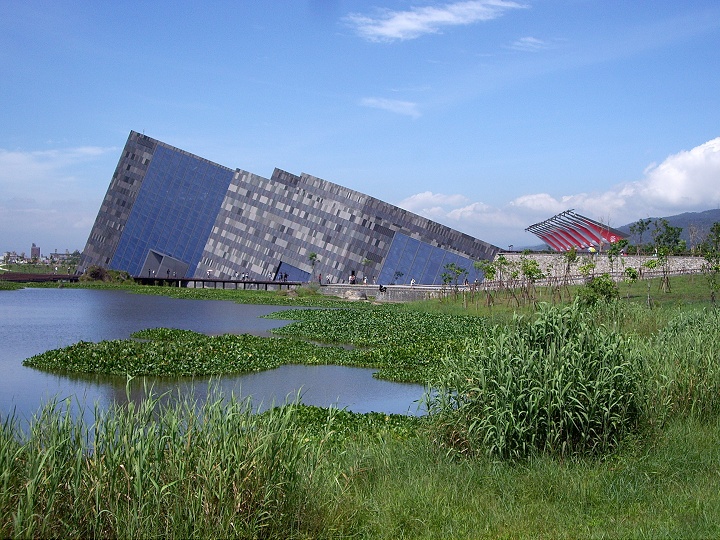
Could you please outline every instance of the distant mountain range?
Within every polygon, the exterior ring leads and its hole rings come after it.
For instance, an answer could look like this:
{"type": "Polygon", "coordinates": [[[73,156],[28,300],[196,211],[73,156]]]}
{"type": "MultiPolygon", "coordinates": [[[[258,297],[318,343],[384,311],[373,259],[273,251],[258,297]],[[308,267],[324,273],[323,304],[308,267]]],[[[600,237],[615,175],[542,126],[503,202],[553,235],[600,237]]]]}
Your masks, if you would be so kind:
{"type": "MultiPolygon", "coordinates": [[[[720,209],[714,209],[701,212],[688,212],[676,215],[664,217],[651,217],[650,229],[643,236],[643,243],[649,242],[652,238],[650,233],[654,228],[653,222],[656,220],[666,219],[670,226],[682,228],[681,239],[685,241],[689,247],[691,243],[690,232],[692,227],[696,227],[697,233],[695,243],[701,242],[707,235],[710,229],[715,222],[720,222],[720,209]]],[[[634,240],[630,232],[631,223],[617,228],[619,230],[631,236],[630,241],[634,240]]]]}
{"type": "MultiPolygon", "coordinates": [[[[720,209],[714,209],[701,212],[687,212],[677,215],[662,217],[650,217],[651,221],[649,228],[643,235],[643,244],[651,241],[651,232],[654,228],[653,221],[665,219],[670,226],[682,228],[681,239],[685,241],[689,247],[691,244],[690,231],[693,226],[697,229],[696,243],[704,240],[712,225],[716,222],[720,222],[720,209]]],[[[629,239],[631,243],[635,241],[629,229],[635,222],[614,228],[629,235],[629,239]]],[[[548,246],[544,244],[519,249],[528,249],[532,251],[538,251],[547,250],[548,246]]]]}

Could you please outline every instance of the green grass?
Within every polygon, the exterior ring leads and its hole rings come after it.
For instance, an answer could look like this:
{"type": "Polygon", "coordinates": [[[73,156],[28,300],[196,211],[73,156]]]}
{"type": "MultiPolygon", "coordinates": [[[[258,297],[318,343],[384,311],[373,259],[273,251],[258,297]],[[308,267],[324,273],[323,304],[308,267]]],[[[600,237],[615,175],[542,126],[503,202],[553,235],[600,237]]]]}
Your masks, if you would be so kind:
{"type": "MultiPolygon", "coordinates": [[[[68,273],[68,266],[59,264],[38,264],[29,263],[25,264],[6,264],[2,265],[2,272],[14,272],[28,274],[28,273],[35,274],[50,274],[54,273],[56,265],[58,269],[57,273],[62,274],[68,273]]],[[[70,265],[70,274],[74,271],[76,265],[70,265]]]]}
{"type": "Polygon", "coordinates": [[[521,463],[486,459],[455,460],[418,441],[415,445],[392,444],[374,452],[372,460],[357,454],[354,458],[367,472],[356,481],[347,506],[358,511],[358,522],[353,529],[370,538],[712,538],[720,533],[720,505],[718,469],[720,427],[716,421],[709,424],[678,422],[668,427],[661,438],[648,442],[636,441],[619,450],[607,461],[585,460],[558,461],[547,457],[540,457],[521,463]]]}

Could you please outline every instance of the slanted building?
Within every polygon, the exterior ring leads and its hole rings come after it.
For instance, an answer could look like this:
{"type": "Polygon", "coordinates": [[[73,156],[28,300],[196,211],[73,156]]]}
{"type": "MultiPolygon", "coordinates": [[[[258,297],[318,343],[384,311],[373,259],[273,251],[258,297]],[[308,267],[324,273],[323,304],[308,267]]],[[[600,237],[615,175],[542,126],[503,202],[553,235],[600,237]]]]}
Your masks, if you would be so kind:
{"type": "Polygon", "coordinates": [[[227,168],[133,131],[129,136],[82,255],[80,269],[95,265],[128,272],[135,276],[213,277],[220,279],[285,279],[299,281],[348,282],[366,279],[371,283],[401,283],[440,284],[447,265],[453,263],[475,276],[474,261],[493,258],[500,248],[372,197],[307,174],[295,175],[276,168],[269,179],[243,170],[227,168]]]}
{"type": "Polygon", "coordinates": [[[573,248],[581,250],[601,250],[603,245],[614,243],[629,236],[620,231],[602,223],[578,214],[571,210],[566,210],[542,222],[531,225],[525,229],[536,235],[554,250],[564,252],[573,248]]]}

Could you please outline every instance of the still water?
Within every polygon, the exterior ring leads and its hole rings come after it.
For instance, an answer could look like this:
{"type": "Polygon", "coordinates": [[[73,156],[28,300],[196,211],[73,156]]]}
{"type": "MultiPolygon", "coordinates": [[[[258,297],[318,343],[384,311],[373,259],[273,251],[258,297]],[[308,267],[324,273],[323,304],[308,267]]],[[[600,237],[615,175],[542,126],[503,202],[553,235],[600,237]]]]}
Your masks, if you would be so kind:
{"type": "MultiPolygon", "coordinates": [[[[284,307],[237,304],[229,301],[182,300],[158,296],[137,295],[119,291],[102,291],[82,289],[29,289],[0,292],[0,420],[13,412],[20,418],[29,419],[50,399],[64,400],[70,398],[76,407],[92,409],[96,404],[103,407],[114,401],[126,401],[126,380],[122,377],[76,374],[54,374],[23,366],[22,361],[30,356],[78,342],[128,338],[135,331],[147,328],[165,327],[191,330],[208,334],[245,333],[268,336],[271,329],[284,325],[288,321],[261,319],[263,315],[285,309],[284,307]]],[[[131,399],[140,394],[145,384],[158,392],[191,393],[202,401],[211,382],[225,394],[252,398],[255,407],[264,407],[282,403],[300,393],[302,402],[309,405],[344,408],[356,412],[379,412],[405,414],[423,414],[418,405],[424,390],[421,385],[395,383],[374,379],[372,369],[331,366],[302,366],[288,365],[269,371],[238,376],[227,376],[211,381],[207,378],[139,378],[132,381],[131,399]]]]}

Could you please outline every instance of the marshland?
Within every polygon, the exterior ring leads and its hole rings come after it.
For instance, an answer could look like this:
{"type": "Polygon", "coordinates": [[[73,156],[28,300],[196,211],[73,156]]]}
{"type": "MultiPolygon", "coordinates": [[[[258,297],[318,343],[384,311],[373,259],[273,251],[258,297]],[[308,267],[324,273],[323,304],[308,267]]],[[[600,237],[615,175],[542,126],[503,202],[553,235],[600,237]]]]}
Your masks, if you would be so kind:
{"type": "Polygon", "coordinates": [[[272,337],[228,334],[212,335],[177,329],[146,329],[124,339],[77,343],[31,356],[25,364],[48,373],[113,374],[128,385],[152,373],[170,376],[204,373],[217,377],[272,368],[284,364],[329,364],[373,368],[378,379],[417,383],[433,390],[423,397],[426,416],[368,413],[304,405],[297,399],[257,414],[250,399],[211,388],[202,403],[184,395],[171,399],[148,388],[145,399],[119,400],[78,417],[62,395],[39,409],[27,427],[3,410],[0,438],[0,535],[5,536],[52,537],[435,538],[520,537],[570,538],[585,537],[717,537],[720,533],[720,352],[720,320],[704,275],[671,277],[671,289],[661,279],[615,284],[599,281],[560,289],[538,286],[529,291],[449,289],[444,299],[398,305],[340,301],[306,290],[288,294],[112,286],[139,293],[297,307],[272,316],[295,322],[272,330],[272,337]]]}

